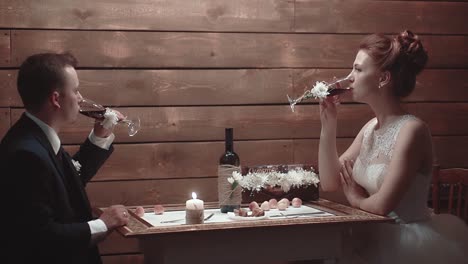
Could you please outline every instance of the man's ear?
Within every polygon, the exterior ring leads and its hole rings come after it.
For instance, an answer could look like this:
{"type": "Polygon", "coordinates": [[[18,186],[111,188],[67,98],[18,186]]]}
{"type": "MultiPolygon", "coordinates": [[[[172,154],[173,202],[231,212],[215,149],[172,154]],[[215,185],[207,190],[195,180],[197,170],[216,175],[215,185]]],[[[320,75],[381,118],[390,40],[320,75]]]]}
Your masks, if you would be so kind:
{"type": "Polygon", "coordinates": [[[60,102],[59,97],[60,99],[60,93],[57,91],[55,91],[50,95],[49,100],[51,101],[52,105],[56,107],[57,108],[61,108],[60,102]]]}
{"type": "Polygon", "coordinates": [[[379,80],[379,87],[383,87],[390,83],[391,79],[391,75],[389,71],[386,71],[382,72],[380,77],[379,80]]]}

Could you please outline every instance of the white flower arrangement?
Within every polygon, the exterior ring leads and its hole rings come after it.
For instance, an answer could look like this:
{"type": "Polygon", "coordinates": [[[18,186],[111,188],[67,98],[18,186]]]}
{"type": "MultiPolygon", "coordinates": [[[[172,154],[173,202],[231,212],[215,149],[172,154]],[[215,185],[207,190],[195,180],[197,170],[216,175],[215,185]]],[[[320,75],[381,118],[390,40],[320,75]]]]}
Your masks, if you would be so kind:
{"type": "Polygon", "coordinates": [[[307,186],[314,184],[316,187],[320,181],[317,174],[313,170],[309,171],[302,168],[294,168],[296,169],[291,169],[286,173],[275,171],[250,172],[244,176],[240,173],[236,171],[231,174],[233,175],[226,180],[233,186],[238,184],[240,186],[244,189],[255,191],[259,191],[264,188],[269,187],[280,187],[284,192],[288,192],[291,188],[307,186]]]}
{"type": "Polygon", "coordinates": [[[321,82],[317,81],[315,85],[314,85],[312,89],[306,91],[304,95],[301,100],[309,99],[310,98],[321,99],[325,99],[329,94],[329,89],[328,84],[324,83],[326,82],[321,82]]]}
{"type": "Polygon", "coordinates": [[[76,160],[72,159],[72,162],[77,172],[80,173],[80,172],[82,165],[78,162],[80,161],[74,161],[76,160]]]}
{"type": "Polygon", "coordinates": [[[101,124],[104,128],[109,129],[111,129],[116,125],[118,121],[118,117],[115,111],[111,110],[113,109],[106,108],[106,112],[104,114],[104,120],[102,120],[101,124]]]}

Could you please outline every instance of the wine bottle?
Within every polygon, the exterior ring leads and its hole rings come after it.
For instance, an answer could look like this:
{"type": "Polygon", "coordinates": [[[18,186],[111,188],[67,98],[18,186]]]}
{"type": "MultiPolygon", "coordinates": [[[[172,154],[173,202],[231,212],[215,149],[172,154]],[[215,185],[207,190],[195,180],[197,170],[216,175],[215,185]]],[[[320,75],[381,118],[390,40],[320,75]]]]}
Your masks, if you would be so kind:
{"type": "Polygon", "coordinates": [[[225,152],[221,156],[219,161],[218,170],[218,195],[220,208],[222,213],[232,212],[233,211],[240,208],[241,200],[241,185],[240,187],[236,181],[232,183],[227,180],[233,177],[233,172],[240,172],[240,160],[238,155],[234,152],[233,143],[233,128],[225,128],[225,152]]]}

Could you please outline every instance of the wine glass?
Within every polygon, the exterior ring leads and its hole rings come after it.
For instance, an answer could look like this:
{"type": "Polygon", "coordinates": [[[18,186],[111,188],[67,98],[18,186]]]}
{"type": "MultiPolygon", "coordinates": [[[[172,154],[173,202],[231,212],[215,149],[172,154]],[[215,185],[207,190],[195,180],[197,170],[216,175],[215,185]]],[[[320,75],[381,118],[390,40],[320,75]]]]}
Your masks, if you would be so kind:
{"type": "MultiPolygon", "coordinates": [[[[341,94],[352,89],[349,87],[350,83],[350,75],[347,76],[343,78],[339,79],[335,77],[333,82],[329,83],[325,83],[327,90],[327,97],[329,96],[333,96],[341,94]]],[[[309,99],[315,97],[313,90],[315,86],[310,89],[306,89],[304,93],[300,96],[294,99],[287,95],[288,101],[290,105],[292,112],[294,112],[296,104],[304,100],[309,99]]]]}
{"type": "MultiPolygon", "coordinates": [[[[98,120],[103,120],[106,109],[105,107],[87,98],[84,98],[79,102],[80,108],[79,112],[84,115],[98,120]]],[[[139,117],[126,117],[123,119],[118,121],[118,123],[122,123],[127,125],[127,131],[129,136],[133,136],[139,131],[140,127],[140,121],[139,117]]]]}

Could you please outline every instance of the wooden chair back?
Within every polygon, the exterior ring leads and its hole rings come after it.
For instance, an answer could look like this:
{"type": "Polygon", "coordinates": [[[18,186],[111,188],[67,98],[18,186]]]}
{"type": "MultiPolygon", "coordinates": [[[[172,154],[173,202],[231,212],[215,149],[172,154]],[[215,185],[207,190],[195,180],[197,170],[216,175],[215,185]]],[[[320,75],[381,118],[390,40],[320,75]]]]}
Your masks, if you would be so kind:
{"type": "Polygon", "coordinates": [[[468,169],[462,168],[450,168],[442,169],[438,166],[434,166],[432,186],[432,205],[435,213],[438,214],[441,212],[441,200],[448,199],[448,204],[447,208],[448,212],[454,214],[468,222],[468,169]],[[441,188],[448,188],[448,197],[441,197],[441,188]]]}

